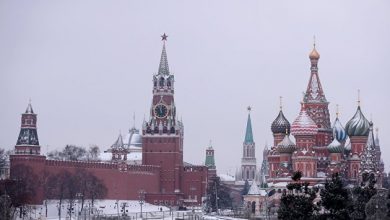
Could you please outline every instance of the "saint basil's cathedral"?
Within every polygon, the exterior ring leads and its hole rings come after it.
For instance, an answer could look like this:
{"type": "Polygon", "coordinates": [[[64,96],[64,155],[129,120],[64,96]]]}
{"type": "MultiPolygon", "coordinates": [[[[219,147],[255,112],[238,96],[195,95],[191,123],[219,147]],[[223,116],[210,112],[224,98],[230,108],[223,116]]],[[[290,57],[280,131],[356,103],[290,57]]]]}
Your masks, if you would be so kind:
{"type": "MultiPolygon", "coordinates": [[[[321,56],[316,49],[314,43],[314,47],[309,56],[311,65],[309,82],[301,104],[300,112],[291,125],[283,114],[282,105],[276,119],[272,122],[271,129],[274,138],[273,145],[270,150],[264,149],[263,163],[260,171],[261,181],[266,181],[272,184],[291,181],[291,176],[294,171],[301,171],[303,176],[302,180],[315,184],[323,181],[328,177],[337,172],[350,184],[356,184],[362,181],[364,173],[375,175],[378,187],[382,186],[384,171],[384,164],[381,158],[381,153],[378,136],[374,136],[373,122],[366,119],[362,111],[360,104],[360,96],[358,99],[358,104],[355,115],[348,121],[344,127],[340,121],[338,110],[333,125],[331,125],[330,116],[328,107],[329,103],[326,98],[320,80],[318,70],[318,62],[321,56]],[[294,136],[295,142],[293,141],[291,136],[294,136]]],[[[375,134],[378,135],[378,129],[375,134]]]]}

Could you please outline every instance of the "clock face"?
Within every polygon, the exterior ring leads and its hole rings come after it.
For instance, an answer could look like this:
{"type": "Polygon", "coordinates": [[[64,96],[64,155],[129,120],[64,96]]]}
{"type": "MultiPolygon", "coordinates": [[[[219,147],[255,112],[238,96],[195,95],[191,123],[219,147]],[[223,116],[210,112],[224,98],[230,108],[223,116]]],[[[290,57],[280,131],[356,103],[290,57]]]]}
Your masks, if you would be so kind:
{"type": "Polygon", "coordinates": [[[154,110],[155,116],[159,118],[163,118],[167,116],[168,112],[168,110],[167,106],[166,106],[162,104],[159,104],[155,106],[154,110]]]}

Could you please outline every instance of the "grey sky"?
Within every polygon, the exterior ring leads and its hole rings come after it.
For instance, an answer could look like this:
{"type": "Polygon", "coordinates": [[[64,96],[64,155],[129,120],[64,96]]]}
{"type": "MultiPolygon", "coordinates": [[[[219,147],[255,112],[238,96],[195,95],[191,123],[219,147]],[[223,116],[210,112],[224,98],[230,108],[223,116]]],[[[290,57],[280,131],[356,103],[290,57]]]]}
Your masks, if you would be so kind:
{"type": "Polygon", "coordinates": [[[216,163],[220,172],[233,172],[240,164],[247,115],[246,106],[252,105],[252,121],[259,165],[264,144],[273,142],[270,125],[277,115],[279,106],[279,96],[283,96],[285,114],[292,123],[299,111],[302,92],[306,90],[310,72],[308,55],[312,48],[314,34],[317,39],[317,47],[321,57],[319,64],[319,75],[327,98],[330,102],[333,124],[336,103],[340,105],[341,120],[344,125],[353,115],[356,109],[357,89],[361,89],[362,109],[368,120],[371,114],[375,124],[379,129],[383,157],[387,171],[390,166],[390,125],[389,109],[390,29],[390,1],[271,1],[198,1],[25,1],[1,0],[0,8],[0,147],[11,149],[15,146],[20,124],[20,115],[25,109],[30,97],[38,119],[38,133],[43,151],[61,148],[67,144],[84,145],[96,144],[106,149],[115,141],[120,129],[124,134],[132,125],[132,114],[136,113],[136,124],[139,129],[144,115],[148,117],[152,94],[152,74],[157,72],[162,45],[159,36],[166,31],[168,35],[167,50],[170,69],[176,75],[175,94],[178,115],[183,117],[185,128],[185,161],[199,164],[204,162],[206,146],[211,138],[216,152],[216,163]]]}

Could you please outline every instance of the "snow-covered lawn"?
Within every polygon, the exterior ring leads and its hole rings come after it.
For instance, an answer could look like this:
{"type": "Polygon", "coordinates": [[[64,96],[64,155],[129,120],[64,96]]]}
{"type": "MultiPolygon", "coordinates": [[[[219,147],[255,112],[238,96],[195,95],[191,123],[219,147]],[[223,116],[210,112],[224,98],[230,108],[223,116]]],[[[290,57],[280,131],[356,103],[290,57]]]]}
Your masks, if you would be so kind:
{"type": "MultiPolygon", "coordinates": [[[[124,215],[129,216],[133,219],[141,219],[141,207],[138,200],[101,200],[95,201],[94,208],[91,207],[91,202],[87,200],[84,205],[84,211],[80,213],[81,206],[81,202],[77,201],[75,202],[73,211],[70,216],[68,211],[69,205],[65,200],[61,206],[61,219],[73,219],[75,220],[92,219],[92,216],[102,216],[115,218],[115,217],[124,215]]],[[[196,208],[192,211],[191,207],[188,211],[170,211],[169,207],[153,205],[145,202],[142,206],[142,217],[145,219],[177,219],[175,218],[184,219],[182,218],[190,219],[195,215],[203,219],[208,219],[212,220],[217,219],[228,219],[232,220],[238,218],[234,218],[225,216],[219,216],[203,215],[200,207],[196,208]]],[[[29,211],[24,218],[25,219],[47,220],[54,219],[59,219],[58,204],[58,200],[49,200],[47,204],[47,218],[46,215],[46,206],[44,205],[31,206],[29,211]]]]}
{"type": "MultiPolygon", "coordinates": [[[[96,200],[93,208],[91,203],[88,199],[84,204],[84,210],[81,214],[83,217],[92,215],[92,213],[95,215],[118,216],[118,212],[120,216],[124,213],[129,216],[140,216],[141,206],[137,200],[96,200]]],[[[31,210],[27,214],[27,218],[38,219],[59,219],[58,200],[48,200],[47,205],[47,218],[46,215],[46,206],[44,205],[31,206],[31,210]]],[[[164,206],[158,206],[150,204],[145,202],[142,206],[142,212],[144,213],[144,217],[148,212],[150,216],[152,213],[169,213],[169,208],[164,206]]],[[[69,205],[65,200],[61,206],[61,219],[71,219],[68,211],[69,205]]],[[[77,219],[77,215],[81,209],[81,202],[75,201],[74,208],[71,217],[73,219],[77,219]]]]}

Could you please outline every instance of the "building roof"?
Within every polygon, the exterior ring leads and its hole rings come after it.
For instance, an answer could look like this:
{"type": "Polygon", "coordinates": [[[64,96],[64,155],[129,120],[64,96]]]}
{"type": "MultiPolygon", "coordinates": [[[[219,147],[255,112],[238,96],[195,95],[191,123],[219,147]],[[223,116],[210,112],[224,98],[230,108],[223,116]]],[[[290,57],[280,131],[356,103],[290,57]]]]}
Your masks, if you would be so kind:
{"type": "Polygon", "coordinates": [[[257,185],[256,181],[252,181],[251,187],[250,188],[247,194],[248,195],[260,195],[261,193],[259,187],[257,185]]]}
{"type": "Polygon", "coordinates": [[[294,136],[299,135],[313,135],[317,134],[318,130],[318,128],[316,124],[311,118],[306,111],[303,105],[302,106],[301,110],[298,116],[293,123],[291,127],[291,132],[294,136]]]}
{"type": "Polygon", "coordinates": [[[282,110],[280,110],[278,115],[272,123],[271,128],[272,133],[277,134],[277,133],[282,134],[287,132],[289,135],[290,131],[290,124],[289,122],[284,115],[282,110]]]}
{"type": "Polygon", "coordinates": [[[333,134],[335,139],[337,139],[337,141],[342,142],[346,140],[347,138],[347,134],[345,130],[338,117],[339,116],[337,116],[334,123],[333,128],[333,134]]]}
{"type": "Polygon", "coordinates": [[[254,143],[252,129],[251,120],[250,113],[248,113],[248,116],[247,123],[245,136],[244,143],[254,143]]]}
{"type": "Polygon", "coordinates": [[[345,129],[347,133],[350,137],[355,136],[367,136],[369,133],[370,126],[368,121],[363,114],[359,105],[354,116],[348,121],[345,127],[345,129]]]}

